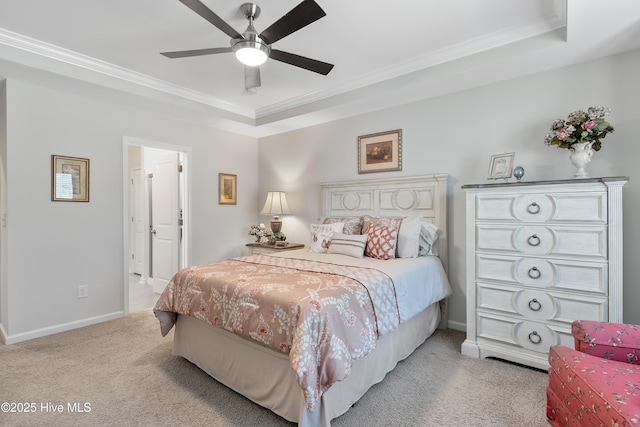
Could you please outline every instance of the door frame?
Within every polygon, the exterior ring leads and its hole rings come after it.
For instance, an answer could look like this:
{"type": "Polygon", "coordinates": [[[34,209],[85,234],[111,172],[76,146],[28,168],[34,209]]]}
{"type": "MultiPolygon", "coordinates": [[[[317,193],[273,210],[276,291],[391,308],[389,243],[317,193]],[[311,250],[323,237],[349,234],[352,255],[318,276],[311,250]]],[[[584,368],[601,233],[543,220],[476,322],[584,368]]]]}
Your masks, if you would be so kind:
{"type": "MultiPolygon", "coordinates": [[[[142,165],[131,170],[131,158],[129,158],[129,200],[129,216],[127,219],[129,226],[129,274],[139,272],[141,275],[141,283],[148,276],[145,271],[145,253],[144,242],[141,242],[143,247],[138,248],[137,235],[138,220],[142,222],[141,227],[144,232],[145,228],[145,219],[144,206],[135,205],[141,200],[144,204],[144,199],[146,179],[142,165]],[[142,264],[137,271],[135,265],[138,263],[142,264]],[[137,255],[135,259],[130,257],[133,254],[137,255]],[[135,219],[135,221],[129,221],[129,218],[135,219]],[[135,175],[137,171],[139,176],[135,175]]],[[[131,145],[127,148],[131,149],[131,145]]]]}
{"type": "Polygon", "coordinates": [[[192,256],[191,239],[191,178],[190,167],[192,159],[192,151],[191,147],[134,137],[123,136],[123,163],[122,174],[123,196],[123,282],[124,317],[129,314],[129,223],[130,218],[129,207],[129,156],[128,149],[129,145],[135,145],[150,148],[154,148],[173,151],[182,153],[182,159],[183,165],[182,172],[184,193],[183,194],[183,252],[184,256],[183,261],[184,266],[189,265],[192,256]]]}

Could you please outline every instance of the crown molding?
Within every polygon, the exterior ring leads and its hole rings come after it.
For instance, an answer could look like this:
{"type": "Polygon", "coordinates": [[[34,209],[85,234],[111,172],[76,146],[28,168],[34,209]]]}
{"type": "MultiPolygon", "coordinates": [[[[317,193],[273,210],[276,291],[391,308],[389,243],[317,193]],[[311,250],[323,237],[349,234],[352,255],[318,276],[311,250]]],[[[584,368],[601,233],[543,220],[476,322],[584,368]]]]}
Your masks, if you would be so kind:
{"type": "Polygon", "coordinates": [[[311,103],[388,80],[396,78],[421,70],[509,44],[517,42],[566,27],[566,0],[555,0],[555,12],[544,16],[527,26],[517,26],[472,39],[462,43],[428,53],[408,61],[385,68],[376,72],[366,74],[344,84],[338,85],[319,91],[312,92],[261,108],[257,110],[255,116],[257,120],[298,108],[311,103]]]}
{"type": "Polygon", "coordinates": [[[222,101],[217,98],[186,88],[122,67],[32,38],[0,28],[0,44],[15,48],[33,54],[84,69],[109,76],[123,81],[169,94],[253,119],[256,117],[253,110],[247,109],[222,101]]]}

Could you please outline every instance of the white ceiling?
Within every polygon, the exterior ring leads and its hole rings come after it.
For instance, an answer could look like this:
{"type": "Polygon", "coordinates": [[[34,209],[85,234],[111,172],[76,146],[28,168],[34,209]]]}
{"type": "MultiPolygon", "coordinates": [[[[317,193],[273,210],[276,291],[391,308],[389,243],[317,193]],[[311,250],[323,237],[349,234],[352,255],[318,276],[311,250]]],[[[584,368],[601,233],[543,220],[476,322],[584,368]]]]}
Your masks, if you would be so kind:
{"type": "MultiPolygon", "coordinates": [[[[187,119],[204,121],[221,128],[258,137],[430,97],[629,50],[640,48],[640,2],[636,0],[347,0],[316,0],[328,15],[273,44],[274,48],[335,64],[327,77],[271,59],[261,67],[262,85],[254,95],[244,92],[243,67],[231,53],[168,60],[158,52],[229,46],[229,37],[177,0],[0,0],[0,77],[43,78],[44,69],[48,78],[70,78],[92,83],[83,88],[108,88],[160,101],[168,108],[180,108],[187,119]]],[[[201,0],[204,4],[239,32],[244,32],[248,22],[237,9],[244,0],[201,0]]],[[[254,24],[259,33],[302,0],[257,1],[263,12],[254,24]]]]}

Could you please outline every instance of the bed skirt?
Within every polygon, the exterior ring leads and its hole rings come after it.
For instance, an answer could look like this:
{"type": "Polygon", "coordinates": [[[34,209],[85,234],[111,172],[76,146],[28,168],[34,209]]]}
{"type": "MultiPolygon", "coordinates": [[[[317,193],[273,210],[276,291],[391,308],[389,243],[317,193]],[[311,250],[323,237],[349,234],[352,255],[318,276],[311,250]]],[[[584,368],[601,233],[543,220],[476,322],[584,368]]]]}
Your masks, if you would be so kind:
{"type": "Polygon", "coordinates": [[[384,376],[393,369],[399,361],[405,359],[435,331],[440,320],[439,303],[434,303],[408,321],[401,324],[396,330],[380,339],[375,350],[353,364],[351,374],[343,381],[333,384],[323,395],[320,403],[311,414],[306,410],[302,392],[297,383],[288,356],[242,338],[220,328],[213,327],[204,322],[191,317],[179,315],[175,327],[173,354],[187,359],[221,383],[280,416],[303,427],[329,427],[331,420],[343,414],[366,393],[371,386],[383,380],[384,376]]]}

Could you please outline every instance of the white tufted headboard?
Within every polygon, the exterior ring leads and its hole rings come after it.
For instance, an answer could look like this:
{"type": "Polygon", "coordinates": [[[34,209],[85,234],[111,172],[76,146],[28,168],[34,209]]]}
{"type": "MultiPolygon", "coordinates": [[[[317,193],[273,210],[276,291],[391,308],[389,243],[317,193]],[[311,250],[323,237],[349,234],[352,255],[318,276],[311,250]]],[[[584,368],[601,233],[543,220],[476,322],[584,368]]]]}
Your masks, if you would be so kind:
{"type": "Polygon", "coordinates": [[[439,228],[438,249],[440,258],[444,268],[448,272],[447,189],[448,174],[435,174],[421,176],[323,183],[321,184],[323,200],[323,217],[342,217],[368,215],[396,217],[420,216],[429,220],[439,228]]]}

